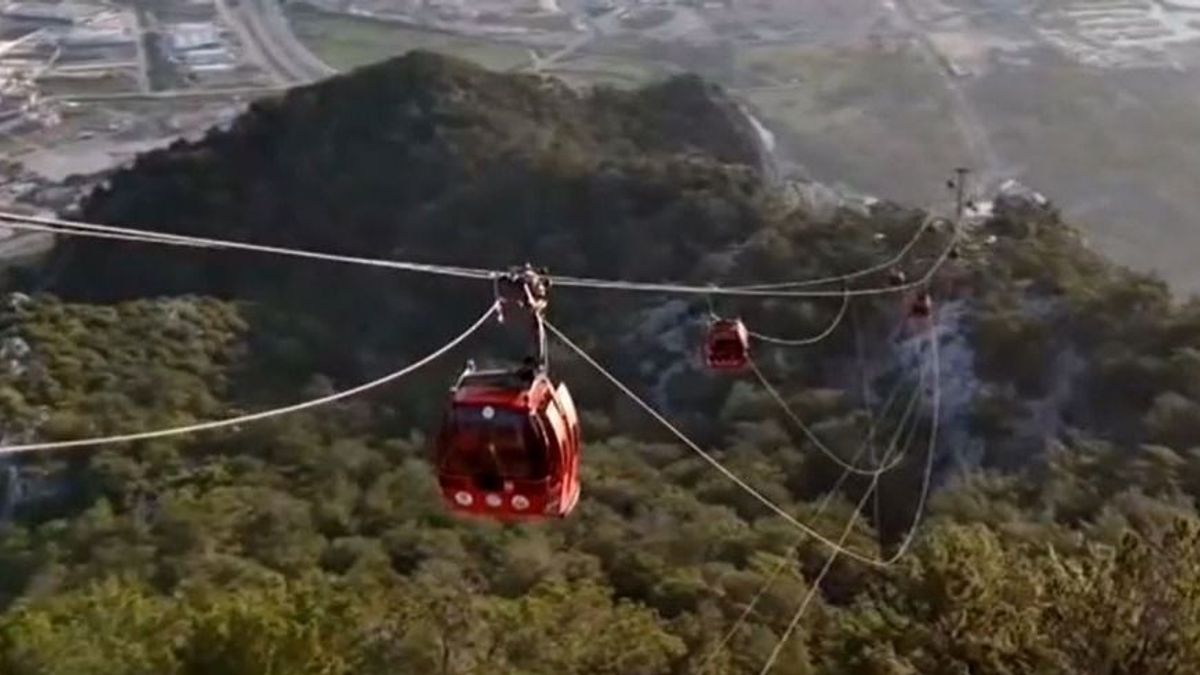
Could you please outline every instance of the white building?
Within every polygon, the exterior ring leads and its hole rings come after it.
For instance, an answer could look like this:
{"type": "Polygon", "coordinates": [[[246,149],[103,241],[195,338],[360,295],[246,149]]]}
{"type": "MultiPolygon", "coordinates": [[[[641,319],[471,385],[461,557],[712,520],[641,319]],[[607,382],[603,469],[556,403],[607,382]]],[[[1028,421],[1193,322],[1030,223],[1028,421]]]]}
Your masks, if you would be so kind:
{"type": "Polygon", "coordinates": [[[168,43],[171,49],[176,52],[182,52],[195,49],[209,48],[221,46],[223,42],[216,24],[205,22],[198,23],[180,23],[167,26],[168,36],[168,43]]]}
{"type": "Polygon", "coordinates": [[[44,3],[10,2],[0,9],[0,17],[23,21],[48,24],[71,25],[79,18],[79,12],[69,6],[44,3]]]}
{"type": "Polygon", "coordinates": [[[131,30],[124,28],[98,29],[80,28],[68,31],[60,40],[60,45],[67,47],[97,47],[126,46],[133,45],[136,39],[131,30]]]}
{"type": "Polygon", "coordinates": [[[204,66],[227,65],[233,65],[236,61],[228,49],[222,46],[218,47],[189,50],[181,55],[180,60],[183,64],[193,68],[204,66]]]}

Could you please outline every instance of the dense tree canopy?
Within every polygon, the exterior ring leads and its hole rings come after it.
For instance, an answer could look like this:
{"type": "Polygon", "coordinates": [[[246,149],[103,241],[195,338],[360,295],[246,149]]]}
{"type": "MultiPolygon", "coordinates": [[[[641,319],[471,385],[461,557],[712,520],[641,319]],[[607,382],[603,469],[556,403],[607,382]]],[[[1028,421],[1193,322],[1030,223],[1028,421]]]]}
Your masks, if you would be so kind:
{"type": "MultiPolygon", "coordinates": [[[[394,385],[334,406],[226,431],[9,458],[0,532],[0,671],[5,673],[191,674],[346,673],[679,674],[758,673],[830,555],[677,442],[561,348],[552,359],[585,411],[584,495],[579,509],[566,521],[511,528],[454,520],[439,505],[425,446],[448,381],[466,356],[503,357],[512,337],[494,325],[449,358],[394,385]]],[[[856,300],[829,340],[801,349],[756,345],[758,364],[791,408],[844,461],[894,445],[904,452],[845,541],[868,557],[894,552],[917,519],[917,538],[895,565],[881,569],[844,556],[833,563],[772,673],[853,674],[1195,673],[1200,665],[1200,303],[1175,303],[1161,282],[1116,268],[1085,248],[1051,208],[1010,200],[966,230],[957,256],[934,278],[941,362],[937,418],[927,396],[915,396],[908,430],[895,428],[923,361],[898,296],[856,300]],[[937,422],[933,498],[917,513],[930,432],[937,422]],[[898,381],[896,405],[881,409],[898,381]]],[[[697,79],[679,79],[639,92],[575,92],[547,78],[490,74],[450,59],[417,53],[257,104],[229,130],[144,156],[84,204],[90,220],[340,252],[487,267],[532,260],[569,275],[748,283],[822,276],[871,266],[907,242],[926,214],[886,203],[821,219],[799,207],[762,172],[753,137],[732,102],[697,79]]],[[[27,288],[11,287],[0,310],[0,408],[6,445],[169,426],[300,401],[396,368],[446,342],[491,302],[487,285],[200,250],[82,241],[65,243],[27,288]]],[[[707,300],[603,294],[554,288],[551,318],[770,500],[835,539],[871,483],[864,475],[846,479],[752,377],[714,377],[694,363],[707,300]]],[[[714,301],[714,311],[742,314],[757,331],[793,338],[820,332],[838,313],[835,299],[714,301]]],[[[925,234],[903,266],[916,279],[948,241],[946,230],[925,234]]]]}

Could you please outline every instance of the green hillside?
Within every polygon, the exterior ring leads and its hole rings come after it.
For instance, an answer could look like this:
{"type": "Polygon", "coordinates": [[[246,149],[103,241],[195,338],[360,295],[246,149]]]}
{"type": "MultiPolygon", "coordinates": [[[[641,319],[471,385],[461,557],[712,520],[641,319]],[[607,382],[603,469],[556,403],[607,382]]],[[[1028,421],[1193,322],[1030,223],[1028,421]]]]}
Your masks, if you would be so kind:
{"type": "MultiPolygon", "coordinates": [[[[584,486],[581,507],[566,521],[510,528],[455,520],[437,503],[426,443],[449,383],[466,358],[502,358],[515,347],[507,330],[493,324],[448,357],[404,380],[345,403],[237,429],[93,449],[17,455],[4,482],[0,551],[0,673],[195,674],[757,674],[825,566],[829,552],[727,480],[560,346],[551,359],[584,411],[584,486]]],[[[770,672],[828,674],[1197,673],[1200,657],[1200,303],[1174,301],[1162,282],[1115,267],[1087,249],[1051,207],[1012,197],[966,231],[958,253],[934,278],[940,370],[937,416],[930,396],[916,396],[910,442],[845,542],[868,557],[898,552],[915,518],[920,524],[911,550],[887,569],[838,557],[770,672]],[[933,500],[917,510],[934,422],[933,500]]],[[[737,285],[816,277],[875,266],[910,240],[928,214],[891,203],[823,218],[797,207],[764,167],[753,130],[723,93],[689,77],[633,92],[572,90],[550,79],[489,73],[452,59],[416,53],[254,105],[231,129],[144,156],[85,201],[81,219],[357,255],[485,268],[530,261],[567,276],[737,285]]],[[[392,371],[451,340],[492,302],[488,283],[226,252],[74,239],[11,283],[0,313],[0,408],[6,445],[187,424],[309,399],[392,371]]],[[[694,363],[709,305],[706,298],[553,288],[550,318],[770,500],[829,538],[838,540],[870,480],[841,475],[752,376],[714,376],[694,363]]],[[[884,440],[899,415],[879,410],[893,384],[918,381],[921,335],[894,332],[905,306],[895,294],[856,300],[826,341],[801,348],[757,346],[757,362],[795,412],[847,461],[876,421],[884,440]]],[[[838,315],[839,299],[713,300],[763,334],[794,338],[820,333],[838,315]]],[[[916,279],[950,241],[946,229],[922,236],[903,266],[916,279]]],[[[886,283],[884,272],[855,282],[864,288],[886,283]]]]}

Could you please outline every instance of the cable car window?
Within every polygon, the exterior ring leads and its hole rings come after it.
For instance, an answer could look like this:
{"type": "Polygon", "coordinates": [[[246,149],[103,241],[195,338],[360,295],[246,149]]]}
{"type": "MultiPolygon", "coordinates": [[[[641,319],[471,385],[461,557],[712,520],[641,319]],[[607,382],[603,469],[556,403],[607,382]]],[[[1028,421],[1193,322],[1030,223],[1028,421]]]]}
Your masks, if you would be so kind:
{"type": "Polygon", "coordinates": [[[722,360],[736,360],[742,358],[745,350],[741,342],[735,337],[723,337],[715,340],[711,347],[711,353],[714,358],[722,360]]]}
{"type": "Polygon", "coordinates": [[[565,418],[559,406],[553,397],[547,399],[539,412],[540,422],[539,426],[543,427],[548,446],[552,446],[547,450],[556,454],[561,451],[559,446],[564,440],[568,431],[565,425],[565,418]]]}
{"type": "Polygon", "coordinates": [[[740,333],[727,327],[718,327],[713,331],[708,340],[707,352],[710,363],[719,364],[734,364],[739,365],[745,362],[747,358],[747,345],[740,333]]]}
{"type": "Polygon", "coordinates": [[[444,458],[442,470],[448,474],[488,477],[487,483],[494,483],[498,479],[535,480],[546,478],[548,471],[545,447],[535,433],[530,418],[521,412],[492,406],[456,406],[452,411],[448,430],[451,435],[448,453],[444,458]]]}

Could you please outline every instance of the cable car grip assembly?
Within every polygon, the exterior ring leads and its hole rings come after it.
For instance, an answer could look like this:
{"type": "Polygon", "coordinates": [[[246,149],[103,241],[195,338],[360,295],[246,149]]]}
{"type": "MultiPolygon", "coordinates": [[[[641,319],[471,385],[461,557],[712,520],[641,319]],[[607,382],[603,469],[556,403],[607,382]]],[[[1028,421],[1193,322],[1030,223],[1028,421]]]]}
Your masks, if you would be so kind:
{"type": "Polygon", "coordinates": [[[547,333],[544,320],[549,301],[548,294],[551,285],[546,267],[536,268],[526,262],[523,266],[514,266],[507,271],[493,275],[494,293],[499,308],[497,315],[499,323],[504,323],[509,313],[523,313],[529,316],[533,345],[532,352],[524,360],[524,367],[536,373],[545,373],[548,366],[547,333]]]}

